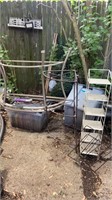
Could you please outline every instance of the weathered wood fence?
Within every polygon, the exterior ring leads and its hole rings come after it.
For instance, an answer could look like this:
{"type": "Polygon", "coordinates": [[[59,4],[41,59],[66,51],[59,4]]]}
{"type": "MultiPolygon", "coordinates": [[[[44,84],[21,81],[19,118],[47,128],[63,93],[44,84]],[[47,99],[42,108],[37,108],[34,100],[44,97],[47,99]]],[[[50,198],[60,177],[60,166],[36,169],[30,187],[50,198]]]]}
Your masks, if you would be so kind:
{"type": "Polygon", "coordinates": [[[20,2],[12,2],[8,1],[10,2],[4,2],[0,4],[0,12],[1,18],[0,29],[2,34],[8,36],[7,46],[11,58],[20,59],[27,59],[36,60],[40,59],[40,51],[45,48],[46,54],[47,55],[48,55],[52,44],[53,38],[54,33],[59,33],[59,35],[63,35],[61,25],[58,19],[57,20],[57,16],[61,19],[61,21],[66,31],[67,37],[73,37],[73,33],[72,26],[62,6],[61,2],[55,3],[57,2],[45,2],[42,4],[39,2],[33,1],[24,2],[26,1],[20,2]],[[9,28],[7,25],[10,17],[24,18],[24,17],[28,18],[30,17],[33,19],[41,19],[42,21],[43,30],[32,30],[13,28],[9,28]],[[57,15],[55,13],[54,10],[56,11],[57,15]]]}
{"type": "MultiPolygon", "coordinates": [[[[41,49],[45,49],[46,54],[46,58],[47,58],[51,49],[54,33],[58,33],[60,40],[60,42],[65,40],[62,28],[62,24],[63,26],[67,36],[67,38],[74,38],[74,35],[72,25],[63,7],[61,2],[44,2],[42,3],[38,1],[20,1],[16,2],[16,1],[12,2],[8,1],[10,2],[6,2],[0,3],[0,34],[3,35],[7,35],[6,45],[7,51],[8,49],[10,59],[15,59],[36,60],[40,60],[41,58],[41,49]],[[31,30],[16,28],[9,28],[7,25],[10,17],[24,18],[24,17],[28,18],[30,17],[33,19],[41,19],[42,21],[43,30],[31,30]]],[[[25,70],[18,70],[17,75],[18,73],[18,81],[19,87],[24,88],[25,88],[26,91],[30,86],[30,85],[34,86],[33,78],[38,78],[38,71],[27,70],[27,72],[25,68],[25,70]],[[23,78],[20,77],[25,77],[23,78]]],[[[100,14],[104,16],[106,7],[106,2],[96,2],[94,0],[92,4],[96,5],[96,9],[99,13],[100,14]]],[[[78,10],[78,17],[79,19],[82,11],[82,6],[84,6],[79,0],[75,5],[78,10]]],[[[91,7],[91,1],[89,0],[90,1],[86,1],[86,5],[91,7]]]]}

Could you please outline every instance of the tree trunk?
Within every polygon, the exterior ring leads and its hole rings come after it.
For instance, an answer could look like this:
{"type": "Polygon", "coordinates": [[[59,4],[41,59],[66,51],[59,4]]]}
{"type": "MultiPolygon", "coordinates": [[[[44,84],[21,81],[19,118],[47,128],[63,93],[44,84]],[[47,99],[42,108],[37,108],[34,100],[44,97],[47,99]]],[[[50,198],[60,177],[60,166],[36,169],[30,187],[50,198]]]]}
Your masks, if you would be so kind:
{"type": "Polygon", "coordinates": [[[75,35],[79,51],[80,57],[82,62],[84,73],[86,83],[87,85],[87,66],[84,54],[83,55],[83,51],[81,43],[81,38],[79,29],[77,23],[75,13],[72,13],[72,12],[68,5],[67,0],[61,0],[62,3],[71,21],[73,25],[75,35]]]}
{"type": "Polygon", "coordinates": [[[112,53],[112,36],[110,32],[110,35],[107,41],[105,52],[104,59],[104,64],[103,69],[106,69],[110,68],[111,70],[111,66],[109,66],[110,64],[109,60],[111,59],[112,53]]]}

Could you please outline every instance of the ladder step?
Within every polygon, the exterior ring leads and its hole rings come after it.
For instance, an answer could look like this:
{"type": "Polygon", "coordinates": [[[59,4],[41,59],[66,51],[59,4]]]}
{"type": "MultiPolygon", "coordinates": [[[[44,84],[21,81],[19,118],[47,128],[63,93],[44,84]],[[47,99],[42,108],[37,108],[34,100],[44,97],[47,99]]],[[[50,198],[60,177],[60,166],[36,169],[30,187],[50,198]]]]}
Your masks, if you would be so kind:
{"type": "Polygon", "coordinates": [[[94,144],[101,144],[102,138],[102,134],[93,132],[89,133],[91,132],[81,132],[81,141],[79,142],[82,142],[94,144]]]}
{"type": "Polygon", "coordinates": [[[90,84],[103,85],[111,85],[111,82],[107,79],[100,79],[96,78],[98,79],[94,78],[88,78],[88,83],[90,84]]]}
{"type": "Polygon", "coordinates": [[[81,143],[80,146],[80,153],[83,154],[89,155],[98,156],[100,151],[100,145],[87,143],[81,143]]]}
{"type": "Polygon", "coordinates": [[[87,120],[83,119],[83,128],[87,129],[91,129],[96,130],[103,131],[103,127],[101,121],[89,120],[87,120]]]}
{"type": "Polygon", "coordinates": [[[85,115],[95,116],[104,117],[105,116],[105,112],[103,108],[94,108],[88,107],[84,107],[84,111],[85,115]]]}
{"type": "Polygon", "coordinates": [[[87,100],[96,101],[104,101],[102,102],[108,101],[108,100],[107,96],[102,94],[103,95],[97,94],[92,94],[88,93],[86,96],[87,100]]]}

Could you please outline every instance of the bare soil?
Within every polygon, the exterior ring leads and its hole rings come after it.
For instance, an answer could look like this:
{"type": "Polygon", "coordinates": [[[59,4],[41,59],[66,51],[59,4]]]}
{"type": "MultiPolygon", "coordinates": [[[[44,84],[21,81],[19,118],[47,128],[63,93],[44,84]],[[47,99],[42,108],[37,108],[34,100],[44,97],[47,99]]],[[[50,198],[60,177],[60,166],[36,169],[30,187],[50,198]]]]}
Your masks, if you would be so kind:
{"type": "MultiPolygon", "coordinates": [[[[107,158],[103,154],[99,161],[95,158],[91,157],[79,156],[78,151],[76,154],[76,145],[79,140],[80,132],[73,133],[73,130],[63,125],[62,116],[58,116],[54,115],[51,118],[47,128],[44,132],[40,133],[34,133],[25,131],[18,129],[12,128],[8,119],[7,123],[5,136],[1,146],[1,165],[0,167],[2,179],[2,195],[1,200],[6,200],[64,200],[62,199],[69,200],[112,200],[112,179],[110,178],[112,173],[112,164],[109,153],[107,158]],[[101,166],[104,162],[106,158],[105,165],[101,166]]],[[[105,149],[110,143],[110,137],[107,136],[104,142],[103,148],[105,149]]]]}
{"type": "Polygon", "coordinates": [[[2,199],[12,199],[39,200],[52,200],[56,199],[60,200],[64,199],[73,200],[78,200],[83,198],[83,189],[81,177],[81,172],[80,168],[68,155],[69,151],[71,151],[71,144],[75,145],[73,130],[69,129],[66,130],[62,124],[62,120],[58,118],[53,117],[50,122],[48,127],[45,132],[39,133],[31,133],[16,129],[10,127],[10,124],[7,125],[7,129],[2,146],[3,151],[1,155],[1,162],[2,164],[1,169],[3,177],[3,184],[4,186],[3,191],[3,195],[2,199]]]}

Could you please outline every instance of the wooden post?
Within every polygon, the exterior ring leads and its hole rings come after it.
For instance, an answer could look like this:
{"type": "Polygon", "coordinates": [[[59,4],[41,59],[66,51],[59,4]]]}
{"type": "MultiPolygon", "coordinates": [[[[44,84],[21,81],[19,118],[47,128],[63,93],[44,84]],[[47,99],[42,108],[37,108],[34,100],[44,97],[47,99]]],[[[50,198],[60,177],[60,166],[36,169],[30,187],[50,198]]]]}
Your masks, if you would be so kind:
{"type": "Polygon", "coordinates": [[[51,72],[52,66],[51,64],[48,68],[47,75],[49,78],[46,79],[45,89],[46,95],[48,92],[49,85],[50,77],[51,76],[49,76],[51,72]]]}

